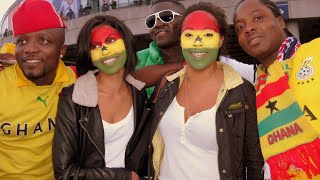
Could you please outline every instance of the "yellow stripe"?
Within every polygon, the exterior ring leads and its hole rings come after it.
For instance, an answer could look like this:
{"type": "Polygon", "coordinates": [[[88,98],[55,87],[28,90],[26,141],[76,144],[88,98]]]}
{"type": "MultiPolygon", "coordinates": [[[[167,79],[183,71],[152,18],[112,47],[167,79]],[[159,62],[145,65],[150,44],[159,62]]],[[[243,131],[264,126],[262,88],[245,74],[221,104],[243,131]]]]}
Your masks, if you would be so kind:
{"type": "Polygon", "coordinates": [[[102,50],[100,46],[100,48],[96,48],[91,50],[91,57],[92,61],[97,61],[116,54],[120,54],[124,51],[126,51],[123,39],[121,38],[119,39],[118,39],[112,43],[108,44],[102,44],[108,49],[106,50],[102,50]]]}
{"type": "Polygon", "coordinates": [[[214,31],[209,29],[207,30],[185,30],[181,35],[181,44],[182,48],[195,48],[195,46],[193,45],[197,44],[199,48],[219,48],[220,35],[214,31]]]}

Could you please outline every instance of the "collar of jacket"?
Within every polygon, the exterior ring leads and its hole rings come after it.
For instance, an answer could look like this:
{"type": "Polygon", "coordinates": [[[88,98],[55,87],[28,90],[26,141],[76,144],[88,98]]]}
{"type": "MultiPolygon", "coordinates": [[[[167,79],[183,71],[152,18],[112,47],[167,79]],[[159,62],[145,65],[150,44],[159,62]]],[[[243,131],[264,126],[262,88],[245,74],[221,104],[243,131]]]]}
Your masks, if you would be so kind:
{"type": "MultiPolygon", "coordinates": [[[[240,85],[244,82],[242,78],[239,73],[236,72],[233,68],[226,64],[221,62],[217,62],[218,66],[218,68],[222,68],[224,73],[224,83],[223,81],[222,87],[224,87],[229,90],[234,88],[240,85]]],[[[180,87],[184,79],[184,77],[187,65],[184,68],[177,72],[171,75],[165,77],[169,82],[173,81],[177,78],[180,78],[179,88],[180,87]]]]}
{"type": "MultiPolygon", "coordinates": [[[[84,106],[91,107],[96,107],[98,103],[98,87],[96,79],[94,73],[98,71],[89,71],[84,75],[80,76],[77,80],[74,86],[74,90],[72,95],[72,99],[74,103],[84,106]]],[[[139,90],[141,90],[145,85],[145,83],[138,80],[133,77],[129,74],[126,78],[127,82],[135,87],[139,90]]]]}

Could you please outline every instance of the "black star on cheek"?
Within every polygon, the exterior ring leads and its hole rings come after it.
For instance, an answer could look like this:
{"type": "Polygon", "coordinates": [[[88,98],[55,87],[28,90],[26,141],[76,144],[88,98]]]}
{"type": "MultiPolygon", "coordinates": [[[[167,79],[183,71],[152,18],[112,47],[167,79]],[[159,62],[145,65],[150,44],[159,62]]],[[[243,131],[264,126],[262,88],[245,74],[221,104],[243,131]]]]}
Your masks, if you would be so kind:
{"type": "Polygon", "coordinates": [[[271,114],[272,114],[274,110],[279,111],[279,109],[275,107],[277,102],[277,100],[272,102],[270,101],[268,101],[268,106],[267,104],[266,108],[270,108],[271,114]]]}
{"type": "Polygon", "coordinates": [[[102,51],[107,50],[107,47],[103,45],[101,49],[102,51]]]}
{"type": "Polygon", "coordinates": [[[202,43],[202,38],[198,35],[195,40],[196,43],[198,41],[202,43]]]}

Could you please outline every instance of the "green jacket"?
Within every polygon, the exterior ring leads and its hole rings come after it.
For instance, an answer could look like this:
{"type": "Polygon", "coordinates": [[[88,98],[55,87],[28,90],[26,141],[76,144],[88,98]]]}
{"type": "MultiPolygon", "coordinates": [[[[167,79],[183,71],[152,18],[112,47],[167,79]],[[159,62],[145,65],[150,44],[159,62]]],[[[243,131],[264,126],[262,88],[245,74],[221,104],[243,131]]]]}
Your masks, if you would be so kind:
{"type": "MultiPolygon", "coordinates": [[[[146,66],[153,65],[164,64],[164,62],[163,58],[160,53],[159,49],[155,43],[153,42],[152,41],[149,45],[149,48],[137,52],[138,62],[136,68],[137,69],[139,69],[146,66]]],[[[146,88],[146,89],[148,97],[149,99],[154,90],[154,87],[149,87],[151,88],[146,88]]]]}

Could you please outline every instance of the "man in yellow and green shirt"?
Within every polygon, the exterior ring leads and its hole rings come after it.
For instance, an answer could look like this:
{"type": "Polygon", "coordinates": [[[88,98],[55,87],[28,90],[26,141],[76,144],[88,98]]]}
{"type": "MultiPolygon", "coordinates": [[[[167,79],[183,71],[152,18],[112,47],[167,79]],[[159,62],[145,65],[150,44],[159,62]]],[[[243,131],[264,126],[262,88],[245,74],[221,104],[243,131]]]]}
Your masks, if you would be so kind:
{"type": "Polygon", "coordinates": [[[49,2],[44,0],[25,0],[13,16],[13,23],[14,35],[16,39],[16,45],[15,54],[17,61],[16,65],[11,66],[0,72],[0,157],[1,161],[0,166],[0,179],[54,179],[51,152],[57,106],[59,94],[63,88],[73,83],[76,78],[75,74],[71,68],[65,66],[60,59],[65,53],[64,39],[65,37],[65,25],[49,2]]]}

